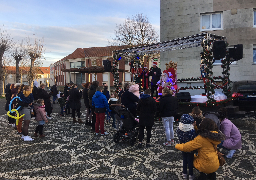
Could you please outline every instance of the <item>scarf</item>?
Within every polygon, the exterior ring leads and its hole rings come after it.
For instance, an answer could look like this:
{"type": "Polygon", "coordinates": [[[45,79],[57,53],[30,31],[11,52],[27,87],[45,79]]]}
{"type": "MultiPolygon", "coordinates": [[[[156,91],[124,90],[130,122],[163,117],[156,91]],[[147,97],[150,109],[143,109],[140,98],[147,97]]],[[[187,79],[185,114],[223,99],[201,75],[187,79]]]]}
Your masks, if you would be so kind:
{"type": "Polygon", "coordinates": [[[194,128],[193,124],[184,124],[180,122],[179,125],[179,129],[184,132],[191,131],[189,130],[194,130],[194,128]]]}

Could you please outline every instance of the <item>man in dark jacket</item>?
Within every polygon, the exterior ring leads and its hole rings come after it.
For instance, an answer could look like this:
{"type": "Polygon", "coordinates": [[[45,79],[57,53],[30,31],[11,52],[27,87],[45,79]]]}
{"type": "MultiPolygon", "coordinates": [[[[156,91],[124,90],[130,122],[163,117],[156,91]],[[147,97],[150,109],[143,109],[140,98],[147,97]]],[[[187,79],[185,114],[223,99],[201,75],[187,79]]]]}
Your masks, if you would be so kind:
{"type": "Polygon", "coordinates": [[[141,148],[142,146],[142,141],[144,138],[144,130],[146,126],[147,134],[147,140],[146,147],[151,147],[150,143],[151,133],[152,126],[154,125],[154,119],[155,113],[157,109],[155,100],[151,97],[150,96],[151,91],[148,89],[146,90],[145,90],[144,94],[142,94],[138,104],[137,110],[139,113],[139,142],[138,147],[141,148]]]}
{"type": "Polygon", "coordinates": [[[126,84],[125,89],[125,90],[122,95],[121,98],[121,104],[123,105],[132,113],[135,118],[136,116],[136,112],[137,104],[136,104],[139,100],[139,98],[131,92],[129,92],[129,84],[126,84]]]}
{"type": "Polygon", "coordinates": [[[97,136],[99,133],[99,124],[100,126],[101,135],[107,135],[110,133],[105,132],[104,127],[105,112],[109,113],[110,111],[107,99],[105,95],[103,93],[102,95],[101,88],[97,86],[96,91],[92,98],[92,106],[96,107],[95,108],[96,119],[95,128],[95,132],[97,136]]]}
{"type": "Polygon", "coordinates": [[[51,87],[51,91],[53,98],[53,104],[55,104],[55,100],[57,99],[58,90],[57,89],[57,85],[55,84],[51,87]]]}
{"type": "Polygon", "coordinates": [[[160,79],[161,75],[161,69],[157,67],[157,62],[153,62],[153,66],[150,71],[149,74],[149,76],[152,76],[151,83],[151,96],[152,98],[155,90],[156,92],[156,97],[158,97],[157,88],[158,88],[157,83],[160,79]]]}
{"type": "Polygon", "coordinates": [[[34,99],[34,100],[38,100],[38,95],[39,97],[38,93],[39,87],[39,83],[37,81],[33,81],[35,82],[32,84],[34,84],[32,92],[34,99]]]}
{"type": "Polygon", "coordinates": [[[40,86],[40,87],[38,91],[38,98],[40,99],[44,99],[45,109],[46,113],[47,111],[47,116],[50,117],[51,117],[52,109],[50,98],[51,97],[50,94],[47,93],[45,89],[46,85],[42,83],[40,86]]]}
{"type": "Polygon", "coordinates": [[[97,86],[98,88],[99,82],[97,81],[93,81],[92,84],[89,89],[88,94],[89,104],[91,108],[92,112],[92,132],[95,132],[96,114],[95,116],[94,110],[95,112],[95,108],[92,104],[92,98],[96,91],[97,86]]]}
{"type": "Polygon", "coordinates": [[[77,88],[77,85],[75,84],[74,83],[69,93],[70,97],[69,98],[69,103],[71,110],[72,108],[72,115],[74,124],[76,121],[77,123],[75,116],[75,112],[77,112],[78,120],[78,121],[80,124],[83,123],[80,117],[81,115],[80,111],[81,105],[81,99],[82,95],[77,88]]]}
{"type": "Polygon", "coordinates": [[[162,93],[163,95],[160,100],[159,107],[159,113],[161,118],[162,116],[162,120],[165,130],[167,141],[168,142],[164,143],[165,146],[169,146],[174,145],[174,135],[173,128],[174,116],[176,115],[178,106],[178,101],[176,97],[172,96],[172,94],[173,92],[167,88],[164,88],[162,93]]]}

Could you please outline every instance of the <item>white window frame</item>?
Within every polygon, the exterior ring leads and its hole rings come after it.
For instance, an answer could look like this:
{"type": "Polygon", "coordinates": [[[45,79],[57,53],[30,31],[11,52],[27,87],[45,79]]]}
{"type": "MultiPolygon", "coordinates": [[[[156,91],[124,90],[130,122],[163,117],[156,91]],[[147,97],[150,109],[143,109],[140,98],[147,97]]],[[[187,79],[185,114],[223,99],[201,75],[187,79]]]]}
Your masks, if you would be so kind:
{"type": "Polygon", "coordinates": [[[97,81],[97,73],[96,76],[93,72],[92,75],[92,82],[95,81],[97,81]]]}
{"type": "MultiPolygon", "coordinates": [[[[255,50],[256,53],[256,44],[254,44],[253,47],[253,55],[255,50]]],[[[255,62],[253,58],[253,64],[256,64],[256,56],[255,58],[255,62]]]]}
{"type": "Polygon", "coordinates": [[[129,72],[125,72],[125,79],[124,77],[125,81],[126,83],[127,81],[130,82],[131,80],[131,73],[129,72]]]}
{"type": "Polygon", "coordinates": [[[213,13],[209,13],[201,14],[200,17],[200,31],[206,31],[219,30],[223,30],[223,13],[221,12],[217,12],[213,13]],[[212,15],[214,15],[215,14],[220,14],[221,16],[221,28],[212,28],[212,15]],[[208,29],[202,29],[202,19],[203,15],[210,15],[210,28],[208,29]]]}
{"type": "Polygon", "coordinates": [[[256,9],[253,9],[253,27],[256,27],[256,18],[255,20],[256,13],[256,9]]]}
{"type": "Polygon", "coordinates": [[[108,77],[109,73],[108,72],[104,72],[103,74],[102,72],[102,76],[103,82],[108,82],[108,77]]]}

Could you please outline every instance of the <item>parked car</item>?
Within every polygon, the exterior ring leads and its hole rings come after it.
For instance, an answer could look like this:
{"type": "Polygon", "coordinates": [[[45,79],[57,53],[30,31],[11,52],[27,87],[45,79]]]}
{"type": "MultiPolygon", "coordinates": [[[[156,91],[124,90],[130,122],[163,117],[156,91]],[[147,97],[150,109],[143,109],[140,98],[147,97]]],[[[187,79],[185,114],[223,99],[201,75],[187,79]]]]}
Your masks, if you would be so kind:
{"type": "Polygon", "coordinates": [[[233,83],[232,96],[234,98],[233,103],[234,106],[239,106],[239,110],[246,111],[256,111],[256,81],[242,81],[238,82],[235,82],[233,83]]]}

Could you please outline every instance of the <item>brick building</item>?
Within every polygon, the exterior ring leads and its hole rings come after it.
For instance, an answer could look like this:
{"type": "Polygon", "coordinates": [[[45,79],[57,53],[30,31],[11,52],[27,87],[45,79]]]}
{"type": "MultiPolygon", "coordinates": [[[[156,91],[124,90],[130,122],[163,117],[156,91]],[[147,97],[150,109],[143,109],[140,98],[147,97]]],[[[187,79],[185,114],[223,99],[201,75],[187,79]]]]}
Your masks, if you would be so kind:
{"type": "MultiPolygon", "coordinates": [[[[160,42],[164,41],[196,34],[207,32],[226,37],[230,47],[237,44],[243,44],[243,59],[240,60],[231,64],[230,77],[231,81],[255,80],[256,76],[256,0],[245,0],[241,1],[235,0],[198,0],[194,1],[188,0],[160,0],[160,14],[161,18],[160,23],[160,42]]],[[[202,52],[202,47],[198,47],[196,48],[192,48],[180,50],[163,52],[161,54],[161,64],[163,65],[171,60],[179,63],[177,73],[178,78],[183,78],[200,77],[200,65],[201,61],[200,56],[200,52],[202,52]]],[[[222,70],[220,61],[215,61],[213,69],[214,76],[222,76],[222,70]]],[[[188,86],[195,82],[187,82],[188,83],[181,86],[188,86]]],[[[160,67],[163,71],[163,66],[160,67]]]]}
{"type": "MultiPolygon", "coordinates": [[[[50,67],[51,71],[51,79],[50,83],[52,86],[55,82],[59,86],[63,86],[67,83],[73,82],[80,86],[82,83],[95,81],[95,80],[99,81],[99,85],[102,86],[103,84],[108,82],[109,76],[109,72],[91,73],[87,73],[82,69],[97,67],[103,67],[103,61],[108,59],[112,62],[112,53],[114,50],[118,50],[126,48],[125,46],[110,46],[106,47],[100,47],[82,48],[78,48],[72,53],[51,65],[50,67]]],[[[128,62],[123,58],[119,62],[119,82],[131,81],[128,62]]],[[[110,85],[113,86],[113,76],[114,75],[110,74],[110,85]]]]}

